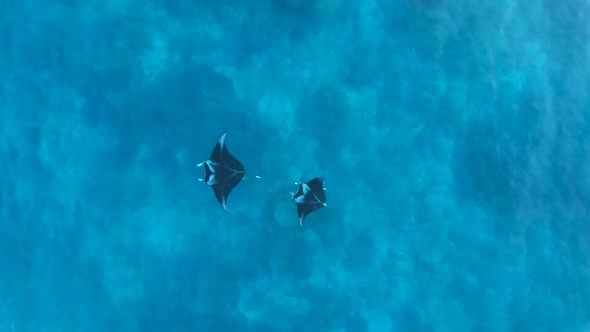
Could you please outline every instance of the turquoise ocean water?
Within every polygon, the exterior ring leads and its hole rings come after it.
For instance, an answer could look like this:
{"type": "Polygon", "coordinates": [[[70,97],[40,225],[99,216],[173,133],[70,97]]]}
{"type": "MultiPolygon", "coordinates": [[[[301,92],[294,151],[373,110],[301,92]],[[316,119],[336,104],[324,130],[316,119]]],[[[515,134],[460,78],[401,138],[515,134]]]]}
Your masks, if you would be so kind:
{"type": "Polygon", "coordinates": [[[590,331],[590,1],[580,0],[259,0],[255,1],[121,0],[0,0],[0,332],[139,331],[450,331],[590,331]],[[228,197],[228,213],[223,212],[209,187],[198,181],[205,173],[195,165],[208,158],[216,141],[226,131],[228,148],[248,169],[248,175],[228,197]],[[291,193],[294,182],[324,176],[328,206],[310,215],[300,228],[291,193]]]}

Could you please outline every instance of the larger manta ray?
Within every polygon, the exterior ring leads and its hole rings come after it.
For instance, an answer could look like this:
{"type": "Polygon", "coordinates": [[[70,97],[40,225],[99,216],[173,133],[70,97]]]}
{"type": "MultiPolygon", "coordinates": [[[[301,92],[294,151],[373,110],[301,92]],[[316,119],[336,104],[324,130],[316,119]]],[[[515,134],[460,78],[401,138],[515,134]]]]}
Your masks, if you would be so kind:
{"type": "Polygon", "coordinates": [[[197,165],[198,166],[204,166],[205,170],[205,179],[203,181],[212,188],[216,197],[223,209],[227,212],[227,199],[230,193],[244,177],[246,170],[242,164],[234,157],[229,153],[225,144],[226,132],[221,137],[213,150],[212,154],[208,160],[197,165]]]}

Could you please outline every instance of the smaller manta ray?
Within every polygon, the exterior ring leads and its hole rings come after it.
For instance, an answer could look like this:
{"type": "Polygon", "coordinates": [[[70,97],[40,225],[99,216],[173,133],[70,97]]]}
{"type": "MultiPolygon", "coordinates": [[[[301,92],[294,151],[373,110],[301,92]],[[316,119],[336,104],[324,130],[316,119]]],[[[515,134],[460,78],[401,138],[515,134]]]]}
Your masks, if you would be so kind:
{"type": "Polygon", "coordinates": [[[317,177],[306,183],[294,183],[299,186],[297,192],[291,194],[297,205],[297,210],[300,224],[302,227],[303,220],[311,213],[323,207],[327,206],[323,185],[324,177],[317,177]]]}
{"type": "Polygon", "coordinates": [[[198,179],[204,182],[212,188],[216,197],[223,209],[227,212],[226,202],[229,194],[238,184],[245,175],[246,171],[243,165],[234,157],[229,153],[226,147],[225,142],[226,133],[224,133],[213,150],[210,159],[197,165],[199,167],[204,166],[205,170],[205,179],[198,179]]]}

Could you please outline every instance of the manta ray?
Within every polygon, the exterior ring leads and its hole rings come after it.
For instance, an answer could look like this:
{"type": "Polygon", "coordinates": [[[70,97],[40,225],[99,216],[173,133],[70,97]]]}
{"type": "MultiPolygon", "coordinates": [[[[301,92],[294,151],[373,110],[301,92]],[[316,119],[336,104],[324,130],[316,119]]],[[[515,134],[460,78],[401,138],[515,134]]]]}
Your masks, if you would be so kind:
{"type": "Polygon", "coordinates": [[[212,188],[216,197],[223,209],[227,212],[227,198],[231,191],[235,188],[245,175],[246,170],[242,164],[233,156],[229,153],[225,143],[225,138],[227,133],[224,133],[217,143],[209,159],[197,165],[199,167],[204,166],[205,170],[205,179],[199,179],[212,188]]]}
{"type": "Polygon", "coordinates": [[[323,207],[327,206],[323,185],[324,177],[317,177],[306,183],[295,183],[298,187],[297,193],[292,193],[293,198],[297,204],[297,209],[300,226],[302,226],[303,220],[311,213],[323,207]]]}

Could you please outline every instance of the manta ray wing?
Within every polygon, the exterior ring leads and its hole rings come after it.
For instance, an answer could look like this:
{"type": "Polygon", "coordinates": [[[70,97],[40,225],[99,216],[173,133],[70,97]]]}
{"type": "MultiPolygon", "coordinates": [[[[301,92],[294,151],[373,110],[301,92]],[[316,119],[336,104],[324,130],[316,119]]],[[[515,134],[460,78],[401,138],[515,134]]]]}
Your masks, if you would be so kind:
{"type": "Polygon", "coordinates": [[[216,197],[218,201],[221,205],[223,209],[227,212],[227,205],[226,207],[227,196],[225,192],[227,190],[221,185],[214,185],[216,186],[212,186],[212,188],[216,197]]]}
{"type": "Polygon", "coordinates": [[[325,203],[326,199],[325,197],[325,193],[323,187],[323,183],[324,179],[323,177],[319,177],[313,179],[307,183],[307,184],[312,191],[315,195],[320,201],[321,203],[325,203]]]}
{"type": "Polygon", "coordinates": [[[239,183],[245,175],[245,171],[243,172],[232,172],[228,173],[228,176],[225,181],[218,186],[212,187],[218,200],[226,212],[227,212],[226,202],[228,197],[230,193],[239,183]]]}
{"type": "Polygon", "coordinates": [[[302,203],[298,203],[300,204],[297,204],[297,209],[299,221],[299,222],[302,227],[302,224],[307,215],[314,211],[310,209],[310,206],[302,203]]]}
{"type": "Polygon", "coordinates": [[[311,213],[323,207],[324,207],[324,205],[320,203],[316,202],[313,202],[309,203],[298,203],[297,206],[297,210],[300,224],[301,226],[303,222],[306,217],[311,213]]]}
{"type": "Polygon", "coordinates": [[[220,163],[225,157],[228,153],[226,148],[225,145],[225,138],[227,134],[228,133],[224,133],[214,148],[209,159],[213,162],[216,163],[220,163]]]}
{"type": "Polygon", "coordinates": [[[235,157],[230,154],[229,154],[226,149],[226,152],[223,157],[223,163],[229,170],[240,173],[245,173],[245,169],[241,162],[236,159],[235,157]]]}

